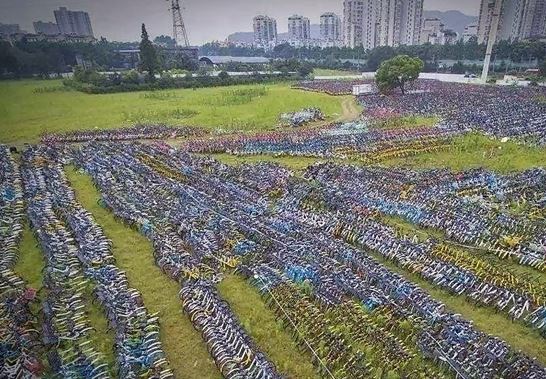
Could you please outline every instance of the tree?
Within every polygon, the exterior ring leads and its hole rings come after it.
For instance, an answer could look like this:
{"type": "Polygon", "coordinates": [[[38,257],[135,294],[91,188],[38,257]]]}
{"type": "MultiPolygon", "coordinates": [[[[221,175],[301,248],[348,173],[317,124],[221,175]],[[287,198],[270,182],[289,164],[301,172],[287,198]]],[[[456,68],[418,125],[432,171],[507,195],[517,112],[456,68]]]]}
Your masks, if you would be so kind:
{"type": "Polygon", "coordinates": [[[229,76],[228,72],[224,71],[221,71],[218,75],[219,79],[223,81],[225,81],[229,80],[230,76],[229,76]]]}
{"type": "Polygon", "coordinates": [[[174,47],[176,46],[176,42],[172,37],[164,35],[160,35],[155,38],[154,41],[155,44],[160,45],[164,47],[174,47]]]}
{"type": "Polygon", "coordinates": [[[422,60],[418,58],[413,58],[406,55],[399,55],[382,63],[376,74],[376,82],[381,92],[387,92],[395,88],[400,88],[403,94],[405,94],[405,83],[416,80],[424,67],[424,64],[422,60]]]}
{"type": "Polygon", "coordinates": [[[140,53],[141,61],[140,66],[141,70],[148,72],[149,79],[153,81],[155,78],[155,74],[159,67],[159,63],[156,50],[150,40],[144,23],[142,25],[142,30],[140,46],[140,53]]]}
{"type": "Polygon", "coordinates": [[[542,76],[545,76],[546,78],[546,58],[542,63],[540,67],[541,72],[542,76]]]}
{"type": "Polygon", "coordinates": [[[300,66],[297,71],[300,76],[304,78],[311,74],[314,70],[312,64],[311,64],[308,62],[303,62],[300,66]]]}

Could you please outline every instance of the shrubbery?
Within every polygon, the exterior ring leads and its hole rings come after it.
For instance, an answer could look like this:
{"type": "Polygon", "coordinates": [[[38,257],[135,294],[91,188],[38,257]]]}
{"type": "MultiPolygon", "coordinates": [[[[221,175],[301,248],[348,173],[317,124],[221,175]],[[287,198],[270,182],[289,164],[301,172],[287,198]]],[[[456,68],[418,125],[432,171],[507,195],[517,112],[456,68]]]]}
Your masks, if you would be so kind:
{"type": "Polygon", "coordinates": [[[255,73],[249,76],[231,76],[227,75],[211,76],[206,75],[193,77],[189,75],[182,77],[163,76],[155,81],[145,81],[143,77],[134,71],[106,76],[90,70],[83,70],[79,68],[75,70],[74,79],[68,79],[64,81],[64,85],[82,92],[93,94],[102,94],[122,92],[163,90],[164,89],[195,88],[215,87],[222,86],[267,83],[290,80],[298,80],[302,78],[297,74],[261,74],[255,73]]]}

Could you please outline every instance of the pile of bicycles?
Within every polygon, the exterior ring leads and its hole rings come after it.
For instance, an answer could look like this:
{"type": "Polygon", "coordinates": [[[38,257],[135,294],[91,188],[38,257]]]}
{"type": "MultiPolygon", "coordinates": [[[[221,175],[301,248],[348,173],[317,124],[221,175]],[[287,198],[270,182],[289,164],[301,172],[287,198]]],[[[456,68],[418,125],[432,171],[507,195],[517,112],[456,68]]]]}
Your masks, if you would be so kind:
{"type": "Polygon", "coordinates": [[[373,250],[420,274],[438,286],[470,297],[475,295],[480,304],[495,306],[516,318],[527,317],[538,307],[533,296],[539,296],[543,288],[527,287],[525,280],[516,276],[518,283],[512,283],[513,278],[491,266],[476,271],[472,255],[460,255],[432,239],[422,242],[400,236],[369,211],[367,219],[362,217],[370,207],[344,195],[345,189],[334,191],[328,181],[315,173],[312,181],[296,177],[280,166],[268,163],[230,167],[208,158],[163,148],[159,145],[92,143],[75,148],[71,155],[75,163],[92,176],[102,195],[102,201],[116,216],[154,241],[156,262],[166,274],[183,282],[180,295],[186,311],[204,338],[220,370],[229,377],[251,372],[264,377],[276,377],[278,371],[241,329],[228,305],[222,302],[214,288],[225,269],[236,268],[256,285],[297,342],[313,356],[313,363],[322,374],[346,377],[359,377],[375,370],[419,377],[441,377],[450,373],[469,378],[517,377],[540,378],[546,375],[545,369],[533,359],[515,351],[503,341],[478,331],[470,322],[445,310],[444,305],[432,299],[421,289],[374,260],[367,252],[373,250]]]}
{"type": "Polygon", "coordinates": [[[383,96],[377,94],[359,96],[359,100],[365,109],[373,114],[394,112],[399,115],[437,115],[451,124],[460,128],[477,130],[499,138],[508,137],[522,140],[530,144],[542,145],[546,144],[546,104],[538,100],[546,94],[545,88],[520,88],[497,86],[488,86],[448,83],[437,81],[428,81],[427,90],[404,95],[398,94],[383,96]]]}
{"type": "Polygon", "coordinates": [[[37,329],[37,319],[31,310],[30,305],[36,301],[36,290],[27,287],[25,282],[12,270],[19,256],[19,243],[22,236],[24,211],[22,183],[17,162],[10,153],[7,146],[0,145],[0,373],[2,377],[11,378],[23,377],[28,378],[40,377],[45,369],[40,358],[43,352],[43,347],[41,341],[41,334],[37,329]]]}
{"type": "Polygon", "coordinates": [[[48,358],[52,371],[64,377],[108,378],[112,371],[98,348],[88,316],[87,309],[92,291],[104,309],[115,335],[116,372],[118,376],[130,378],[146,377],[167,378],[173,377],[159,339],[159,327],[157,315],[150,314],[143,305],[143,301],[139,292],[129,286],[125,273],[115,266],[110,244],[89,213],[78,204],[63,171],[63,162],[56,150],[42,146],[26,150],[23,156],[22,175],[25,185],[25,197],[28,203],[28,216],[46,258],[44,286],[47,290],[47,296],[43,305],[44,317],[44,343],[50,348],[48,358]]]}
{"type": "Polygon", "coordinates": [[[228,153],[236,155],[258,155],[299,156],[334,159],[350,159],[360,161],[368,164],[392,158],[402,158],[425,152],[430,152],[447,149],[452,138],[461,134],[460,130],[452,128],[446,124],[433,127],[424,127],[396,129],[370,129],[360,123],[350,125],[344,124],[334,124],[327,127],[309,130],[300,130],[292,132],[283,132],[263,133],[251,136],[245,135],[224,136],[216,138],[194,139],[185,142],[182,147],[184,151],[196,153],[228,153]]]}
{"type": "Polygon", "coordinates": [[[319,108],[306,108],[299,111],[290,113],[284,113],[280,115],[279,120],[281,126],[286,127],[300,127],[312,122],[319,121],[323,121],[325,118],[325,116],[319,108]]]}
{"type": "Polygon", "coordinates": [[[109,129],[81,130],[59,134],[44,134],[41,139],[42,143],[73,143],[93,141],[118,141],[141,140],[156,140],[172,138],[202,137],[207,133],[204,129],[195,127],[176,127],[163,124],[151,125],[139,124],[134,126],[116,129],[109,129]]]}

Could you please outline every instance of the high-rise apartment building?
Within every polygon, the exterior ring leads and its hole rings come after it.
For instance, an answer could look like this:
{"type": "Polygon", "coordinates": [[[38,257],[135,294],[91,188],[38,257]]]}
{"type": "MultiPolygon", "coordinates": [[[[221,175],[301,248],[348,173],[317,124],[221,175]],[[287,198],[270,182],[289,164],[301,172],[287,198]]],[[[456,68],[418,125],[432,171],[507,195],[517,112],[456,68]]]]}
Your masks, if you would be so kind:
{"type": "Polygon", "coordinates": [[[320,33],[321,45],[324,47],[331,47],[340,46],[342,39],[342,26],[340,17],[334,13],[329,12],[321,15],[320,20],[320,33]]]}
{"type": "Polygon", "coordinates": [[[310,21],[308,18],[298,15],[293,15],[288,18],[288,33],[289,43],[294,46],[297,47],[305,46],[309,44],[311,38],[310,31],[310,21]]]}
{"type": "Polygon", "coordinates": [[[424,0],[402,0],[402,4],[400,28],[400,45],[417,45],[420,41],[420,35],[423,19],[423,6],[424,0]]]}
{"type": "Polygon", "coordinates": [[[381,46],[398,46],[400,43],[400,36],[402,17],[402,0],[380,0],[380,31],[378,44],[381,46]]]}
{"type": "Polygon", "coordinates": [[[19,24],[4,24],[0,23],[0,35],[3,35],[8,36],[12,34],[22,33],[19,24]]]}
{"type": "Polygon", "coordinates": [[[478,24],[474,23],[466,26],[465,25],[464,31],[462,37],[463,42],[465,43],[469,42],[472,38],[477,38],[478,30],[478,24]]]}
{"type": "Polygon", "coordinates": [[[430,43],[433,44],[441,44],[440,39],[444,32],[444,25],[439,18],[426,18],[423,22],[420,39],[420,44],[430,43]]]}
{"type": "Polygon", "coordinates": [[[60,7],[59,9],[54,11],[55,17],[60,33],[64,35],[87,36],[93,37],[93,32],[88,12],[78,11],[71,11],[64,7],[60,7]]]}
{"type": "Polygon", "coordinates": [[[345,45],[352,48],[361,46],[367,49],[372,49],[378,45],[380,29],[380,15],[381,7],[380,0],[344,0],[344,27],[345,45]]]}
{"type": "MultiPolygon", "coordinates": [[[[500,0],[502,3],[497,36],[497,40],[512,40],[543,36],[546,34],[546,0],[500,0]]],[[[480,8],[480,12],[478,26],[478,43],[487,43],[492,19],[493,12],[496,0],[482,0],[480,8]]]]}
{"type": "Polygon", "coordinates": [[[275,46],[277,42],[277,23],[275,19],[267,16],[259,15],[253,18],[254,44],[258,47],[267,49],[271,48],[275,46]]]}
{"type": "Polygon", "coordinates": [[[423,14],[423,0],[359,0],[355,1],[345,0],[344,5],[344,28],[346,45],[350,47],[363,46],[367,49],[371,49],[377,46],[415,45],[420,43],[420,37],[423,14]]]}
{"type": "Polygon", "coordinates": [[[57,23],[49,22],[37,21],[33,23],[34,29],[36,34],[42,34],[50,36],[61,34],[60,33],[57,23]]]}

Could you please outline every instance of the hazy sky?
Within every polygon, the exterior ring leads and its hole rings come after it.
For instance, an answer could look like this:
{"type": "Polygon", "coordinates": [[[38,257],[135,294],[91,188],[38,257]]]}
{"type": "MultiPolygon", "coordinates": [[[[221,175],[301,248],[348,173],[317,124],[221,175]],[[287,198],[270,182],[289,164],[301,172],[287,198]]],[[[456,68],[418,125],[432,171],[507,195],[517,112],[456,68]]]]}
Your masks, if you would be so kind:
{"type": "MultiPolygon", "coordinates": [[[[110,40],[134,41],[139,39],[141,22],[146,23],[149,35],[172,34],[171,19],[169,8],[170,1],[162,0],[0,0],[0,23],[19,23],[24,30],[33,32],[32,22],[37,20],[54,21],[53,10],[63,5],[72,10],[83,10],[89,12],[96,38],[102,35],[110,40]]],[[[309,17],[312,23],[319,23],[320,13],[331,11],[341,14],[343,0],[181,0],[185,8],[183,16],[188,30],[190,42],[197,45],[212,40],[224,40],[231,32],[252,30],[252,17],[258,14],[267,14],[277,19],[279,32],[287,31],[287,16],[296,13],[309,17]]],[[[477,15],[480,0],[425,0],[425,9],[442,11],[456,9],[470,15],[477,15]]]]}

